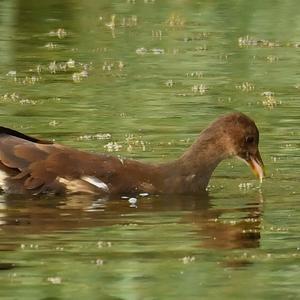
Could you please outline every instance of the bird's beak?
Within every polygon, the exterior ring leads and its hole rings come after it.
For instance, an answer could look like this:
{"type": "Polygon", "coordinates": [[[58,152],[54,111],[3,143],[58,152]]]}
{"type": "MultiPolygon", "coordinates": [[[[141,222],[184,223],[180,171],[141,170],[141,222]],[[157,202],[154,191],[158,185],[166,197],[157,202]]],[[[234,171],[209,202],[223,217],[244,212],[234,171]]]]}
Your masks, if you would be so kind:
{"type": "Polygon", "coordinates": [[[264,165],[262,159],[258,150],[257,151],[255,155],[251,154],[250,154],[248,159],[246,160],[256,177],[259,178],[259,179],[261,183],[264,176],[265,176],[264,165]]]}

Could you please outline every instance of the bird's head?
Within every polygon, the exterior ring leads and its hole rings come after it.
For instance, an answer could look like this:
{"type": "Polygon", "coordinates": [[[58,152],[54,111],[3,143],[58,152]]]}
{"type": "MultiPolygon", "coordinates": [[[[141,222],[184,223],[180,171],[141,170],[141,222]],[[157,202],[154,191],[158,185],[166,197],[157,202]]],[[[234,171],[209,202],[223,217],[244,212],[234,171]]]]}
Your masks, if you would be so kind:
{"type": "Polygon", "coordinates": [[[247,116],[241,113],[235,113],[224,116],[216,122],[221,121],[220,126],[222,127],[223,133],[225,137],[224,141],[227,152],[230,156],[236,156],[241,159],[249,165],[255,175],[259,178],[260,182],[261,182],[265,174],[264,170],[264,166],[259,150],[258,146],[259,142],[259,133],[258,129],[253,120],[252,120],[247,116]]]}

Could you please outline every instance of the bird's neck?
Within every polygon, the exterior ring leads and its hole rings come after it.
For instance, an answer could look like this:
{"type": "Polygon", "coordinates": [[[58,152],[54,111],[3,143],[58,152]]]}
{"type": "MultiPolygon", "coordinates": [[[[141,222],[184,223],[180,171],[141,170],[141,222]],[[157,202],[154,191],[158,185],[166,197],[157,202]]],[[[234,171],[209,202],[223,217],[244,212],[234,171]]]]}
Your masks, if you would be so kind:
{"type": "Polygon", "coordinates": [[[201,191],[204,191],[207,186],[211,176],[214,170],[221,161],[231,155],[227,148],[224,146],[227,144],[223,134],[220,132],[213,130],[213,128],[209,128],[204,131],[190,147],[178,160],[171,162],[167,168],[168,172],[165,176],[168,178],[167,189],[171,186],[175,186],[179,193],[197,193],[201,191]]]}
{"type": "Polygon", "coordinates": [[[213,171],[216,167],[223,159],[224,159],[231,155],[225,146],[227,144],[226,137],[217,131],[215,132],[209,128],[202,132],[202,133],[197,139],[187,150],[179,159],[182,164],[187,166],[191,170],[209,170],[213,171]]]}

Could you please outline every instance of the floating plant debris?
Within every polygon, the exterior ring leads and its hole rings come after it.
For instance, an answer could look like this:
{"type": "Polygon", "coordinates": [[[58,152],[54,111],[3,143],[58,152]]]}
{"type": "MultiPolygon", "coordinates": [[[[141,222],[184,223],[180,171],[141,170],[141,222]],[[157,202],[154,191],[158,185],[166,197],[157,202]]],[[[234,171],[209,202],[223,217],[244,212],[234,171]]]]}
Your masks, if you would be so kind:
{"type": "Polygon", "coordinates": [[[141,55],[143,55],[147,53],[148,52],[146,48],[141,47],[141,48],[136,49],[136,54],[141,55]]]}
{"type": "Polygon", "coordinates": [[[270,91],[266,91],[260,94],[265,97],[270,97],[275,95],[275,93],[270,91]]]}
{"type": "Polygon", "coordinates": [[[280,46],[279,42],[275,41],[271,41],[262,39],[258,39],[251,37],[247,35],[246,37],[241,37],[238,39],[238,43],[240,47],[247,47],[251,46],[262,47],[266,47],[271,48],[278,47],[280,46]]]}
{"type": "Polygon", "coordinates": [[[238,89],[244,92],[249,92],[254,90],[255,88],[254,84],[253,84],[249,82],[243,82],[243,83],[236,85],[236,89],[238,89]]]}
{"type": "Polygon", "coordinates": [[[48,276],[47,281],[53,284],[57,285],[62,283],[62,278],[60,277],[49,277],[48,276]]]}
{"type": "Polygon", "coordinates": [[[187,264],[191,263],[195,261],[195,257],[193,256],[186,256],[180,259],[181,260],[183,264],[187,264]]]}
{"type": "Polygon", "coordinates": [[[175,83],[171,78],[169,81],[168,79],[165,83],[166,86],[170,88],[174,86],[175,84],[175,83]]]}
{"type": "Polygon", "coordinates": [[[78,83],[82,81],[83,79],[88,77],[88,72],[85,70],[84,70],[80,72],[76,72],[72,74],[72,78],[75,83],[78,83]]]}
{"type": "Polygon", "coordinates": [[[197,93],[201,95],[205,94],[208,89],[206,85],[204,84],[196,84],[192,86],[192,91],[193,93],[197,93]]]}
{"type": "Polygon", "coordinates": [[[142,151],[146,151],[146,146],[144,141],[139,136],[138,138],[131,134],[125,136],[125,140],[127,144],[127,150],[128,152],[132,152],[135,148],[138,148],[142,150],[142,151]]]}
{"type": "Polygon", "coordinates": [[[55,120],[53,120],[49,122],[49,126],[56,127],[59,123],[55,120]]]}
{"type": "Polygon", "coordinates": [[[57,44],[50,42],[51,43],[47,43],[44,47],[48,49],[55,49],[59,46],[57,44]]]}
{"type": "Polygon", "coordinates": [[[266,57],[267,61],[271,63],[276,62],[280,59],[279,58],[278,56],[270,55],[266,57]]]}
{"type": "Polygon", "coordinates": [[[125,27],[133,27],[137,26],[138,22],[138,17],[135,15],[133,15],[129,17],[124,17],[121,19],[120,26],[125,27]]]}
{"type": "Polygon", "coordinates": [[[111,142],[105,145],[104,146],[105,149],[109,152],[117,152],[121,150],[122,149],[122,145],[121,145],[116,142],[111,142]]]}
{"type": "Polygon", "coordinates": [[[104,140],[109,139],[111,138],[111,134],[107,133],[96,133],[98,134],[90,135],[83,135],[78,138],[80,140],[104,140]]]}
{"type": "Polygon", "coordinates": [[[11,77],[16,77],[17,73],[15,70],[12,70],[10,71],[5,75],[11,77]]]}
{"type": "Polygon", "coordinates": [[[281,104],[281,101],[279,101],[275,98],[275,94],[274,93],[270,91],[265,91],[267,92],[263,92],[261,95],[264,97],[262,101],[263,106],[267,107],[269,109],[273,109],[279,104],[281,104]]]}
{"type": "Polygon", "coordinates": [[[162,39],[162,30],[152,30],[152,38],[156,38],[160,40],[162,39]]]}
{"type": "Polygon", "coordinates": [[[17,103],[23,105],[29,104],[32,105],[36,105],[37,103],[37,101],[22,97],[19,94],[15,93],[7,93],[5,94],[0,96],[0,102],[3,103],[17,103]]]}
{"type": "Polygon", "coordinates": [[[165,50],[160,48],[147,49],[142,47],[143,48],[140,48],[136,49],[136,54],[140,55],[151,54],[159,55],[161,54],[165,54],[165,50]]]}
{"type": "Polygon", "coordinates": [[[210,35],[206,32],[200,32],[198,33],[194,33],[193,35],[185,36],[184,37],[179,40],[181,40],[185,42],[200,41],[206,40],[209,36],[210,35]]]}
{"type": "Polygon", "coordinates": [[[98,266],[100,266],[104,264],[104,260],[99,258],[97,260],[96,258],[95,264],[98,266]]]}
{"type": "Polygon", "coordinates": [[[52,63],[51,61],[48,67],[49,70],[51,74],[55,74],[57,69],[56,61],[53,61],[52,63]]]}
{"type": "Polygon", "coordinates": [[[55,31],[50,31],[48,35],[51,36],[55,36],[59,38],[59,39],[63,39],[64,38],[68,35],[65,29],[61,28],[60,28],[55,31]]]}
{"type": "Polygon", "coordinates": [[[67,67],[71,69],[71,68],[75,68],[75,61],[73,59],[69,59],[66,63],[67,67]]]}
{"type": "Polygon", "coordinates": [[[122,71],[125,66],[124,62],[120,60],[118,61],[110,60],[106,60],[103,62],[102,69],[104,71],[105,71],[109,72],[115,69],[119,71],[122,71]]]}
{"type": "Polygon", "coordinates": [[[183,17],[179,15],[176,14],[172,14],[166,21],[166,25],[170,27],[183,27],[185,25],[185,21],[183,17]]]}
{"type": "Polygon", "coordinates": [[[185,77],[190,77],[195,78],[193,77],[198,78],[203,78],[203,72],[199,71],[193,71],[195,72],[191,72],[184,74],[187,76],[185,77]]]}
{"type": "Polygon", "coordinates": [[[238,187],[239,187],[240,190],[242,190],[246,191],[252,189],[254,187],[252,183],[246,182],[242,182],[244,183],[240,183],[238,187]]]}
{"type": "Polygon", "coordinates": [[[109,247],[108,248],[112,247],[112,242],[108,241],[109,242],[103,241],[98,241],[97,243],[97,247],[100,248],[105,248],[109,247]]]}

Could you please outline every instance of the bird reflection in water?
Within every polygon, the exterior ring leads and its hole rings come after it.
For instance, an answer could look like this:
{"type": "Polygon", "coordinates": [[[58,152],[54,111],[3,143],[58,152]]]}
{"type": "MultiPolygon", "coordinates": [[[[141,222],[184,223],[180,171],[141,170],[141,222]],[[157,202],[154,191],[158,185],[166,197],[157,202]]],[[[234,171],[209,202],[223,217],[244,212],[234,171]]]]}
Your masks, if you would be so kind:
{"type": "Polygon", "coordinates": [[[234,249],[253,248],[259,247],[260,239],[260,231],[262,210],[261,205],[262,205],[261,194],[259,194],[259,199],[250,203],[247,203],[240,207],[232,208],[211,208],[206,210],[194,212],[189,217],[190,220],[195,226],[201,237],[201,247],[208,248],[234,249]]]}
{"type": "MultiPolygon", "coordinates": [[[[261,226],[263,210],[263,199],[262,194],[259,193],[254,201],[246,203],[243,206],[231,208],[210,208],[206,210],[195,211],[188,216],[189,222],[192,222],[198,232],[200,241],[199,246],[200,248],[224,250],[247,249],[259,248],[261,235],[261,226]]],[[[252,264],[252,260],[248,258],[247,252],[244,252],[242,256],[238,255],[233,251],[229,251],[220,261],[221,266],[237,269],[246,267],[252,264]]]]}
{"type": "MultiPolygon", "coordinates": [[[[149,196],[139,199],[136,207],[132,209],[128,200],[112,199],[97,199],[93,197],[84,195],[71,196],[62,198],[47,197],[35,198],[24,198],[24,196],[2,195],[0,217],[1,230],[7,237],[34,234],[41,234],[60,231],[60,233],[92,228],[105,226],[126,225],[136,219],[137,214],[141,215],[137,218],[141,220],[143,215],[160,217],[162,221],[166,212],[178,216],[177,224],[190,225],[189,231],[194,232],[193,237],[200,241],[196,245],[200,248],[221,250],[258,248],[260,244],[260,232],[262,216],[262,194],[250,195],[254,200],[247,196],[248,203],[241,199],[242,204],[238,207],[228,208],[228,199],[223,200],[227,203],[227,207],[217,207],[213,205],[215,201],[207,196],[201,199],[191,196],[184,197],[180,196],[149,196]]],[[[248,259],[227,258],[221,263],[231,267],[240,267],[251,263],[248,259]]],[[[14,250],[20,246],[12,243],[4,243],[0,245],[1,250],[14,250]]]]}

